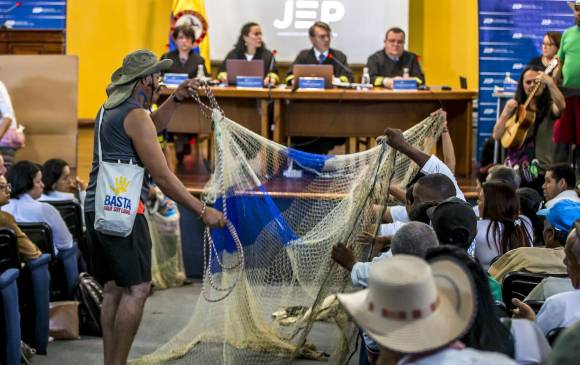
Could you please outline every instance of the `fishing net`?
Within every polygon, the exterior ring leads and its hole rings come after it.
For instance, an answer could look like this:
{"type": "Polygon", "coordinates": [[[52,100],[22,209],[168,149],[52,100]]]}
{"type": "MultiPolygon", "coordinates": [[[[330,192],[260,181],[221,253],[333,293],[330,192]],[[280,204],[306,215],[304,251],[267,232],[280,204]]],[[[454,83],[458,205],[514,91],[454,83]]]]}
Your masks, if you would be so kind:
{"type": "MultiPolygon", "coordinates": [[[[228,221],[228,228],[205,230],[205,271],[202,293],[191,316],[189,324],[171,340],[153,353],[131,362],[135,364],[289,364],[297,357],[324,358],[316,350],[316,343],[308,343],[308,335],[315,321],[321,317],[336,324],[336,345],[329,361],[343,364],[354,347],[356,330],[331,294],[352,290],[348,273],[332,261],[331,254],[332,246],[341,241],[351,246],[360,260],[368,260],[369,247],[355,242],[357,235],[363,232],[376,232],[379,215],[372,206],[385,203],[389,183],[404,184],[416,174],[418,167],[407,158],[384,144],[360,153],[345,155],[319,155],[302,152],[273,142],[226,118],[214,103],[211,118],[215,141],[215,171],[205,188],[203,199],[225,213],[228,221]]],[[[404,132],[405,138],[411,145],[428,152],[432,150],[442,130],[441,116],[431,116],[404,132]]]]}

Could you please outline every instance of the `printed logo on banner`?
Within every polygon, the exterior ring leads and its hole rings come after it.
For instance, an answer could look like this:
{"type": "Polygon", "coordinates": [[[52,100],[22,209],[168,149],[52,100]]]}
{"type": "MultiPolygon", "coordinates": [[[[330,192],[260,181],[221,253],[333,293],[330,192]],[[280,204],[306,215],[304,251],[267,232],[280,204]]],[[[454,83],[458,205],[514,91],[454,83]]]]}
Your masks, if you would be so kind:
{"type": "Polygon", "coordinates": [[[124,176],[121,176],[115,179],[115,186],[111,185],[109,186],[113,194],[114,195],[106,194],[104,202],[104,210],[109,211],[118,212],[122,214],[130,215],[131,209],[131,200],[125,197],[121,196],[121,194],[126,193],[128,188],[130,184],[124,176]]]}
{"type": "Polygon", "coordinates": [[[275,19],[273,23],[274,27],[280,30],[285,30],[292,28],[299,30],[308,29],[315,21],[319,19],[324,22],[329,23],[337,22],[344,18],[345,14],[345,7],[341,1],[333,0],[316,1],[314,0],[287,0],[284,4],[284,12],[281,19],[275,19]]]}

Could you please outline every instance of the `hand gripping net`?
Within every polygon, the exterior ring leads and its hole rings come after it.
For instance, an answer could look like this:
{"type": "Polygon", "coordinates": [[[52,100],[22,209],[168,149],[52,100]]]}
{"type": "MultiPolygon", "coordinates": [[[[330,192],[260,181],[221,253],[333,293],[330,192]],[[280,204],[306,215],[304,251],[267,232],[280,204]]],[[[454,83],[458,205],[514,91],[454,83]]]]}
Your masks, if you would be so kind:
{"type": "MultiPolygon", "coordinates": [[[[334,293],[352,290],[349,274],[332,261],[331,247],[340,241],[350,245],[361,260],[368,259],[369,247],[355,243],[356,235],[366,231],[376,232],[379,216],[373,208],[374,204],[386,204],[389,182],[404,184],[417,173],[417,166],[406,157],[383,144],[364,152],[349,155],[327,156],[304,153],[273,142],[226,118],[207,90],[212,104],[212,123],[215,141],[216,170],[205,188],[203,199],[225,213],[229,223],[226,229],[205,230],[206,264],[202,295],[197,302],[190,321],[180,333],[153,353],[132,362],[138,364],[287,364],[306,352],[306,340],[325,298],[334,293]],[[309,309],[298,321],[282,323],[273,320],[272,313],[292,308],[309,309]],[[294,170],[302,171],[302,178],[286,178],[284,174],[292,163],[294,170]]],[[[335,350],[330,359],[331,363],[343,363],[354,348],[356,328],[337,305],[332,312],[336,342],[335,350]]],[[[403,133],[406,141],[427,152],[431,152],[442,130],[442,120],[438,117],[429,117],[403,133]]]]}

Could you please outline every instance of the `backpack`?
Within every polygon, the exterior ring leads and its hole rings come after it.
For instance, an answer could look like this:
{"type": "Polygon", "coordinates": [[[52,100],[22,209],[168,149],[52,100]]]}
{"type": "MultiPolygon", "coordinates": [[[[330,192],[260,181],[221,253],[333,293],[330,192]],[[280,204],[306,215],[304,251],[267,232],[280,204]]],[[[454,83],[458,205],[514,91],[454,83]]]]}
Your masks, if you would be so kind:
{"type": "Polygon", "coordinates": [[[102,337],[102,332],[100,320],[101,311],[101,307],[103,300],[103,288],[94,278],[87,273],[80,273],[78,283],[74,290],[74,298],[80,303],[78,308],[80,333],[82,335],[95,336],[102,337]]]}

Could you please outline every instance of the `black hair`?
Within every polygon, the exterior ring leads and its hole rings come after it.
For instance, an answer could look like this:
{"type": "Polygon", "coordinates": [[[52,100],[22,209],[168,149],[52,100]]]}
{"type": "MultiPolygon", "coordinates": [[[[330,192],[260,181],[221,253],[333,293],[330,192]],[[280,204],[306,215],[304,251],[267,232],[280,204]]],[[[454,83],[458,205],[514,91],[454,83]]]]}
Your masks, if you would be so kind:
{"type": "MultiPolygon", "coordinates": [[[[456,196],[456,189],[451,179],[446,175],[439,173],[422,176],[415,184],[417,189],[419,189],[425,193],[426,200],[439,202],[451,197],[456,196]]],[[[414,196],[416,202],[417,196],[414,196]]]]}
{"type": "Polygon", "coordinates": [[[437,206],[440,202],[431,201],[424,202],[413,204],[409,212],[409,221],[421,222],[426,224],[430,224],[430,219],[427,213],[427,211],[429,208],[437,206]]]}
{"type": "MultiPolygon", "coordinates": [[[[245,54],[247,49],[245,44],[244,37],[250,33],[252,27],[260,25],[255,22],[249,22],[244,24],[241,29],[240,34],[236,43],[234,46],[236,53],[241,54],[245,54]]],[[[262,46],[256,49],[256,55],[261,54],[266,47],[264,42],[262,41],[262,46]]]]}
{"type": "Polygon", "coordinates": [[[575,173],[573,168],[569,164],[565,163],[557,163],[559,164],[554,164],[550,166],[547,170],[552,172],[553,175],[557,182],[561,179],[564,179],[569,189],[573,189],[575,185],[575,173]]]}
{"type": "Polygon", "coordinates": [[[175,42],[181,32],[186,38],[192,39],[192,42],[195,41],[195,32],[192,26],[188,24],[183,24],[185,25],[176,26],[173,31],[172,33],[172,37],[175,42]]]}
{"type": "Polygon", "coordinates": [[[44,163],[42,171],[42,178],[44,185],[44,193],[49,193],[54,191],[53,186],[60,178],[62,176],[64,168],[69,165],[67,162],[61,159],[49,159],[44,163]]]}
{"type": "Polygon", "coordinates": [[[22,160],[13,165],[7,172],[6,177],[12,187],[11,194],[11,198],[18,198],[22,194],[31,190],[34,185],[33,181],[37,173],[41,171],[41,166],[30,161],[22,160]]]}
{"type": "Polygon", "coordinates": [[[386,32],[385,37],[385,41],[388,37],[389,33],[393,32],[393,33],[397,34],[401,34],[402,33],[405,38],[406,36],[404,30],[399,27],[393,27],[389,29],[386,32]]]}
{"type": "Polygon", "coordinates": [[[534,234],[534,239],[533,241],[534,245],[543,242],[543,226],[542,219],[537,214],[543,199],[541,195],[534,189],[528,187],[524,187],[516,190],[519,201],[521,214],[527,217],[531,221],[534,234]]]}
{"type": "MultiPolygon", "coordinates": [[[[548,87],[544,87],[544,91],[540,95],[536,102],[537,109],[535,121],[537,121],[534,126],[533,135],[535,136],[539,125],[548,114],[551,113],[552,105],[552,98],[548,87]]],[[[515,94],[515,99],[520,106],[524,105],[528,97],[525,92],[524,85],[524,78],[525,74],[529,71],[540,72],[544,72],[544,69],[538,66],[534,65],[528,65],[523,71],[520,76],[520,77],[515,94]]]]}
{"type": "Polygon", "coordinates": [[[490,290],[488,276],[483,270],[480,264],[474,260],[464,251],[457,247],[449,245],[442,245],[437,247],[431,248],[427,251],[426,260],[431,262],[438,258],[447,256],[453,258],[463,264],[467,272],[471,274],[475,286],[477,302],[476,309],[477,311],[471,327],[463,337],[458,339],[468,347],[484,351],[499,352],[513,358],[514,354],[514,340],[509,329],[501,323],[496,307],[495,302],[490,290]]]}
{"type": "Polygon", "coordinates": [[[327,31],[330,37],[331,33],[331,29],[330,26],[326,23],[321,21],[317,21],[310,27],[308,32],[310,37],[314,37],[315,35],[315,28],[318,27],[323,29],[327,31]]]}
{"type": "Polygon", "coordinates": [[[496,165],[491,167],[488,172],[488,176],[489,180],[499,181],[503,181],[511,185],[516,190],[519,186],[519,182],[515,170],[507,166],[501,165],[496,165]]]}

